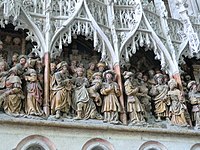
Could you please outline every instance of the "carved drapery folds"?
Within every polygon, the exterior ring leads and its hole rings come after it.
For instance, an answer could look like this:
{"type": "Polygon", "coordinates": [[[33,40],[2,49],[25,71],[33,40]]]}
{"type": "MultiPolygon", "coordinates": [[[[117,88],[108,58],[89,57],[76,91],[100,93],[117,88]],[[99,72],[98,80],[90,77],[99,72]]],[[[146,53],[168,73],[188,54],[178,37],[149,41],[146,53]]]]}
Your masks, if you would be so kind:
{"type": "MultiPolygon", "coordinates": [[[[169,92],[168,79],[164,80],[164,76],[168,73],[170,78],[174,77],[178,85],[181,86],[181,83],[178,65],[182,55],[188,52],[193,56],[193,52],[198,53],[198,36],[194,31],[188,18],[182,18],[183,24],[179,21],[168,18],[164,3],[157,0],[155,8],[152,3],[142,3],[138,0],[133,0],[127,1],[121,0],[117,1],[89,0],[63,0],[59,1],[29,0],[18,1],[10,0],[5,0],[1,2],[1,28],[5,27],[7,23],[11,23],[15,26],[15,30],[22,29],[28,29],[26,35],[26,39],[34,43],[31,53],[26,56],[21,56],[17,66],[13,66],[9,69],[2,69],[1,80],[3,83],[5,77],[5,84],[1,90],[8,93],[0,98],[4,104],[4,111],[8,114],[15,115],[24,115],[21,110],[25,112],[25,117],[34,116],[43,116],[46,111],[42,112],[42,106],[50,110],[51,119],[69,118],[80,119],[104,119],[104,122],[117,124],[126,123],[124,115],[127,116],[130,125],[139,125],[146,126],[149,118],[157,117],[157,121],[166,120],[170,117],[170,110],[174,119],[179,118],[184,119],[184,115],[188,112],[184,102],[173,88],[169,92]],[[142,49],[146,50],[152,50],[155,55],[155,59],[161,60],[161,69],[154,68],[156,75],[151,78],[156,83],[149,83],[143,79],[145,75],[150,78],[146,70],[141,70],[139,62],[135,69],[132,70],[126,69],[132,77],[129,82],[129,77],[121,77],[122,71],[119,66],[128,68],[127,64],[136,52],[142,49]],[[69,45],[79,37],[85,38],[85,40],[92,41],[93,49],[102,55],[96,59],[94,55],[81,56],[81,53],[76,46],[66,55],[73,55],[68,57],[60,57],[66,50],[69,45]],[[16,112],[6,103],[6,99],[10,104],[24,99],[24,104],[16,112]],[[192,51],[185,52],[187,37],[192,36],[189,45],[192,51]],[[85,75],[89,69],[90,77],[85,75]],[[129,116],[125,113],[128,108],[129,116]],[[92,68],[90,63],[94,63],[94,67],[92,68]],[[154,13],[159,11],[159,16],[154,13]],[[28,88],[24,89],[23,84],[28,88]],[[103,70],[98,68],[103,66],[103,70]],[[68,59],[63,61],[61,58],[68,59]],[[178,110],[174,107],[180,107],[178,110]],[[190,35],[189,32],[195,33],[190,35]],[[125,85],[125,93],[123,90],[125,85]],[[187,25],[190,27],[186,29],[187,25]]],[[[200,26],[196,25],[194,29],[197,32],[200,26]]],[[[143,65],[145,65],[145,59],[141,58],[143,65]]],[[[173,120],[176,125],[183,125],[173,120]]],[[[187,124],[190,124],[188,120],[186,115],[187,124]]],[[[194,95],[198,99],[198,94],[194,95]]],[[[185,13],[183,10],[179,13],[185,13]]]]}

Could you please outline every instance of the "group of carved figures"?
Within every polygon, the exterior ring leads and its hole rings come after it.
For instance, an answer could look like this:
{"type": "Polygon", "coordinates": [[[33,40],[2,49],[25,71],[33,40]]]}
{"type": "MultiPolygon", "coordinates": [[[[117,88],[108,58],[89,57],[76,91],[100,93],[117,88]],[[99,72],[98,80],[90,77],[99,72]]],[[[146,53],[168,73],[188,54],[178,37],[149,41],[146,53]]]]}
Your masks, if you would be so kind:
{"type": "MultiPolygon", "coordinates": [[[[90,63],[87,71],[82,64],[77,64],[77,61],[72,61],[69,66],[65,60],[60,62],[50,63],[51,68],[50,77],[50,115],[57,119],[64,117],[72,117],[77,120],[82,119],[104,119],[104,122],[109,122],[115,124],[119,124],[119,119],[118,114],[120,110],[120,104],[117,98],[121,95],[118,84],[114,82],[115,74],[112,70],[104,70],[106,66],[104,63],[97,63],[98,71],[95,71],[96,67],[96,63],[90,63]]],[[[42,109],[43,105],[43,67],[41,60],[32,53],[27,56],[23,55],[18,56],[14,54],[12,64],[9,66],[1,57],[0,66],[0,101],[3,109],[6,114],[14,116],[44,116],[44,113],[42,109]]]]}
{"type": "Polygon", "coordinates": [[[41,116],[43,115],[43,111],[41,107],[42,105],[42,99],[43,87],[42,89],[43,83],[43,75],[42,68],[43,68],[41,60],[39,58],[35,59],[33,55],[29,55],[28,57],[25,55],[20,55],[18,58],[18,54],[14,54],[12,58],[12,63],[9,65],[5,62],[3,58],[1,58],[0,63],[0,101],[6,114],[8,114],[14,116],[23,116],[24,114],[29,115],[34,115],[41,116]]]}
{"type": "Polygon", "coordinates": [[[106,67],[104,63],[97,63],[98,69],[97,73],[94,68],[96,67],[95,63],[89,63],[89,69],[86,71],[82,64],[78,66],[76,65],[76,61],[72,62],[69,68],[67,62],[63,61],[58,64],[51,63],[51,75],[50,79],[51,83],[50,84],[51,86],[50,99],[51,115],[55,115],[55,118],[60,118],[60,116],[68,116],[75,111],[75,115],[74,119],[88,119],[90,118],[103,119],[104,122],[109,122],[115,124],[119,124],[119,118],[118,114],[121,108],[118,99],[121,93],[120,92],[118,84],[114,82],[115,74],[112,70],[108,70],[104,71],[105,67],[106,67]]]}
{"type": "Polygon", "coordinates": [[[132,72],[126,71],[123,73],[125,81],[124,85],[125,89],[125,92],[127,96],[127,111],[129,114],[129,124],[139,124],[147,122],[150,118],[155,117],[155,122],[160,122],[164,120],[168,121],[172,125],[181,126],[185,127],[194,125],[198,129],[200,126],[199,122],[200,120],[199,115],[200,109],[199,105],[200,99],[199,84],[193,80],[192,81],[190,75],[182,76],[182,85],[184,90],[179,89],[180,86],[175,79],[171,78],[171,80],[166,74],[159,71],[149,70],[147,75],[140,72],[136,72],[136,74],[134,69],[132,72]],[[191,110],[188,109],[188,106],[191,106],[191,110]],[[190,116],[189,111],[191,114],[190,116]]]}
{"type": "MultiPolygon", "coordinates": [[[[155,117],[155,122],[160,122],[164,120],[169,121],[171,125],[184,126],[194,125],[198,128],[200,125],[200,111],[199,107],[200,101],[199,85],[196,81],[184,80],[182,84],[184,91],[179,89],[178,84],[175,79],[169,79],[168,75],[165,74],[160,71],[149,70],[148,73],[145,73],[133,70],[134,71],[124,71],[123,75],[124,83],[124,93],[122,93],[116,80],[117,77],[113,70],[107,70],[105,63],[101,62],[97,64],[91,62],[87,70],[82,63],[77,64],[77,61],[73,60],[69,65],[66,61],[54,62],[50,63],[50,113],[51,117],[58,119],[62,117],[77,119],[98,119],[114,124],[120,124],[119,115],[122,111],[122,109],[119,97],[124,94],[127,116],[129,125],[146,125],[150,119],[155,117]],[[192,107],[190,112],[187,107],[188,103],[192,107]]],[[[0,104],[6,114],[14,116],[44,116],[43,108],[43,65],[41,60],[32,53],[27,56],[23,55],[18,56],[17,54],[13,55],[12,63],[9,66],[2,58],[0,61],[0,104]]]]}

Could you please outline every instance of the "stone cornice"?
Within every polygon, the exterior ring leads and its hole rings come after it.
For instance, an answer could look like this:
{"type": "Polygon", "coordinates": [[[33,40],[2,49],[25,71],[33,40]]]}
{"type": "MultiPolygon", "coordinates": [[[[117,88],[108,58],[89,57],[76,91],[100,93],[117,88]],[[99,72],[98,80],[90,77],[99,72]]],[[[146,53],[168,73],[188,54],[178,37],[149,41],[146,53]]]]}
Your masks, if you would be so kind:
{"type": "Polygon", "coordinates": [[[3,115],[0,116],[0,124],[8,126],[7,125],[11,126],[18,125],[29,126],[32,128],[33,126],[38,127],[46,127],[71,129],[86,130],[104,131],[113,132],[133,132],[148,134],[152,133],[153,134],[164,134],[176,136],[185,136],[183,135],[192,136],[200,136],[200,130],[189,129],[187,128],[181,127],[173,128],[167,129],[169,128],[143,127],[134,126],[116,125],[106,124],[101,121],[93,120],[89,120],[75,121],[72,119],[66,119],[58,121],[41,120],[35,119],[15,118],[7,116],[3,114],[3,115]]]}

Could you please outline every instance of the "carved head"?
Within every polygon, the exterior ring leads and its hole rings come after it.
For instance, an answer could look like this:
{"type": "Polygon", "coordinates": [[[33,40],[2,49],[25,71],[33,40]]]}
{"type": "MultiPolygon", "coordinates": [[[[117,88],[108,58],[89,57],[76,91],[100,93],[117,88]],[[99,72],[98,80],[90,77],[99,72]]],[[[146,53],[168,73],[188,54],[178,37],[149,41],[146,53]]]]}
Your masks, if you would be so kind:
{"type": "Polygon", "coordinates": [[[18,53],[14,53],[12,57],[12,62],[18,62],[19,53],[18,55],[18,53]]]}
{"type": "Polygon", "coordinates": [[[143,80],[142,79],[143,75],[142,72],[137,72],[136,75],[137,79],[143,80]]]}
{"type": "Polygon", "coordinates": [[[56,69],[56,63],[51,63],[50,66],[51,73],[52,71],[53,73],[56,69]]]}
{"type": "Polygon", "coordinates": [[[133,77],[135,75],[131,72],[126,71],[123,73],[124,79],[127,79],[133,77]]]}
{"type": "Polygon", "coordinates": [[[99,72],[103,72],[106,66],[107,65],[103,62],[99,62],[97,65],[99,72]]]}
{"type": "Polygon", "coordinates": [[[7,35],[5,39],[5,42],[9,44],[11,43],[12,37],[9,35],[7,35]]]}
{"type": "Polygon", "coordinates": [[[95,80],[101,80],[102,78],[102,73],[100,72],[96,72],[92,75],[92,79],[95,80]]]}
{"type": "Polygon", "coordinates": [[[170,79],[170,82],[169,80],[168,85],[171,90],[177,87],[177,83],[175,79],[170,79]]]}
{"type": "Polygon", "coordinates": [[[21,65],[25,65],[27,60],[27,56],[25,55],[20,55],[19,57],[19,61],[21,65]]]}
{"type": "Polygon", "coordinates": [[[187,86],[189,90],[196,90],[198,85],[199,84],[195,81],[190,81],[187,86]]]}
{"type": "Polygon", "coordinates": [[[30,75],[31,76],[37,76],[36,70],[34,69],[29,69],[28,72],[30,75]]]}
{"type": "Polygon", "coordinates": [[[77,69],[76,67],[76,72],[78,76],[78,77],[82,77],[84,73],[84,68],[80,67],[78,67],[77,69]]]}
{"type": "Polygon", "coordinates": [[[148,75],[144,74],[143,77],[143,81],[146,82],[148,81],[148,75]]]}
{"type": "Polygon", "coordinates": [[[96,63],[93,62],[89,63],[89,68],[90,70],[94,70],[95,68],[95,64],[96,63]]]}
{"type": "Polygon", "coordinates": [[[13,43],[16,45],[19,45],[21,43],[21,39],[17,37],[13,39],[13,43]]]}
{"type": "Polygon", "coordinates": [[[61,72],[66,73],[68,72],[68,65],[66,61],[64,61],[60,62],[57,66],[57,70],[59,71],[63,71],[61,72]]]}
{"type": "Polygon", "coordinates": [[[72,60],[71,62],[71,66],[76,66],[77,65],[77,61],[76,60],[72,60]]]}
{"type": "Polygon", "coordinates": [[[163,74],[159,73],[155,75],[154,78],[154,79],[157,83],[158,84],[163,84],[164,78],[163,74]]]}
{"type": "Polygon", "coordinates": [[[152,69],[148,71],[149,75],[150,78],[154,77],[155,73],[156,72],[152,69]]]}
{"type": "Polygon", "coordinates": [[[112,70],[108,70],[103,73],[103,77],[108,81],[110,81],[114,79],[115,75],[115,74],[112,70]]]}

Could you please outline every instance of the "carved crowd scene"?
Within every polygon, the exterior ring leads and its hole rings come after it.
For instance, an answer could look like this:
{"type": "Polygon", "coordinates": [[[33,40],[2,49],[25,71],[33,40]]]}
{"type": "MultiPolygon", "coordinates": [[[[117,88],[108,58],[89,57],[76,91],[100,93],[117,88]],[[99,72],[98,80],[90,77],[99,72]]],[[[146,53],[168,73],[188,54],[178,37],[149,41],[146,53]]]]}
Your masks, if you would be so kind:
{"type": "Polygon", "coordinates": [[[8,115],[16,117],[38,117],[59,120],[63,118],[78,120],[92,119],[101,120],[105,123],[116,124],[123,124],[121,114],[125,113],[129,126],[145,126],[158,125],[165,123],[172,126],[191,127],[200,128],[200,89],[198,73],[198,63],[191,66],[184,65],[179,67],[182,69],[181,84],[176,80],[160,69],[159,63],[154,60],[154,58],[142,51],[134,56],[130,62],[121,67],[121,71],[122,83],[118,81],[119,76],[113,68],[110,68],[108,63],[101,60],[96,51],[79,50],[76,44],[65,48],[59,57],[51,59],[49,74],[50,84],[49,91],[50,97],[48,106],[50,111],[49,117],[43,112],[44,102],[44,87],[46,83],[44,81],[44,60],[39,57],[36,52],[28,52],[28,54],[22,54],[22,39],[10,36],[6,36],[0,43],[0,102],[1,110],[8,115]],[[8,51],[7,47],[11,48],[8,51]]]}

